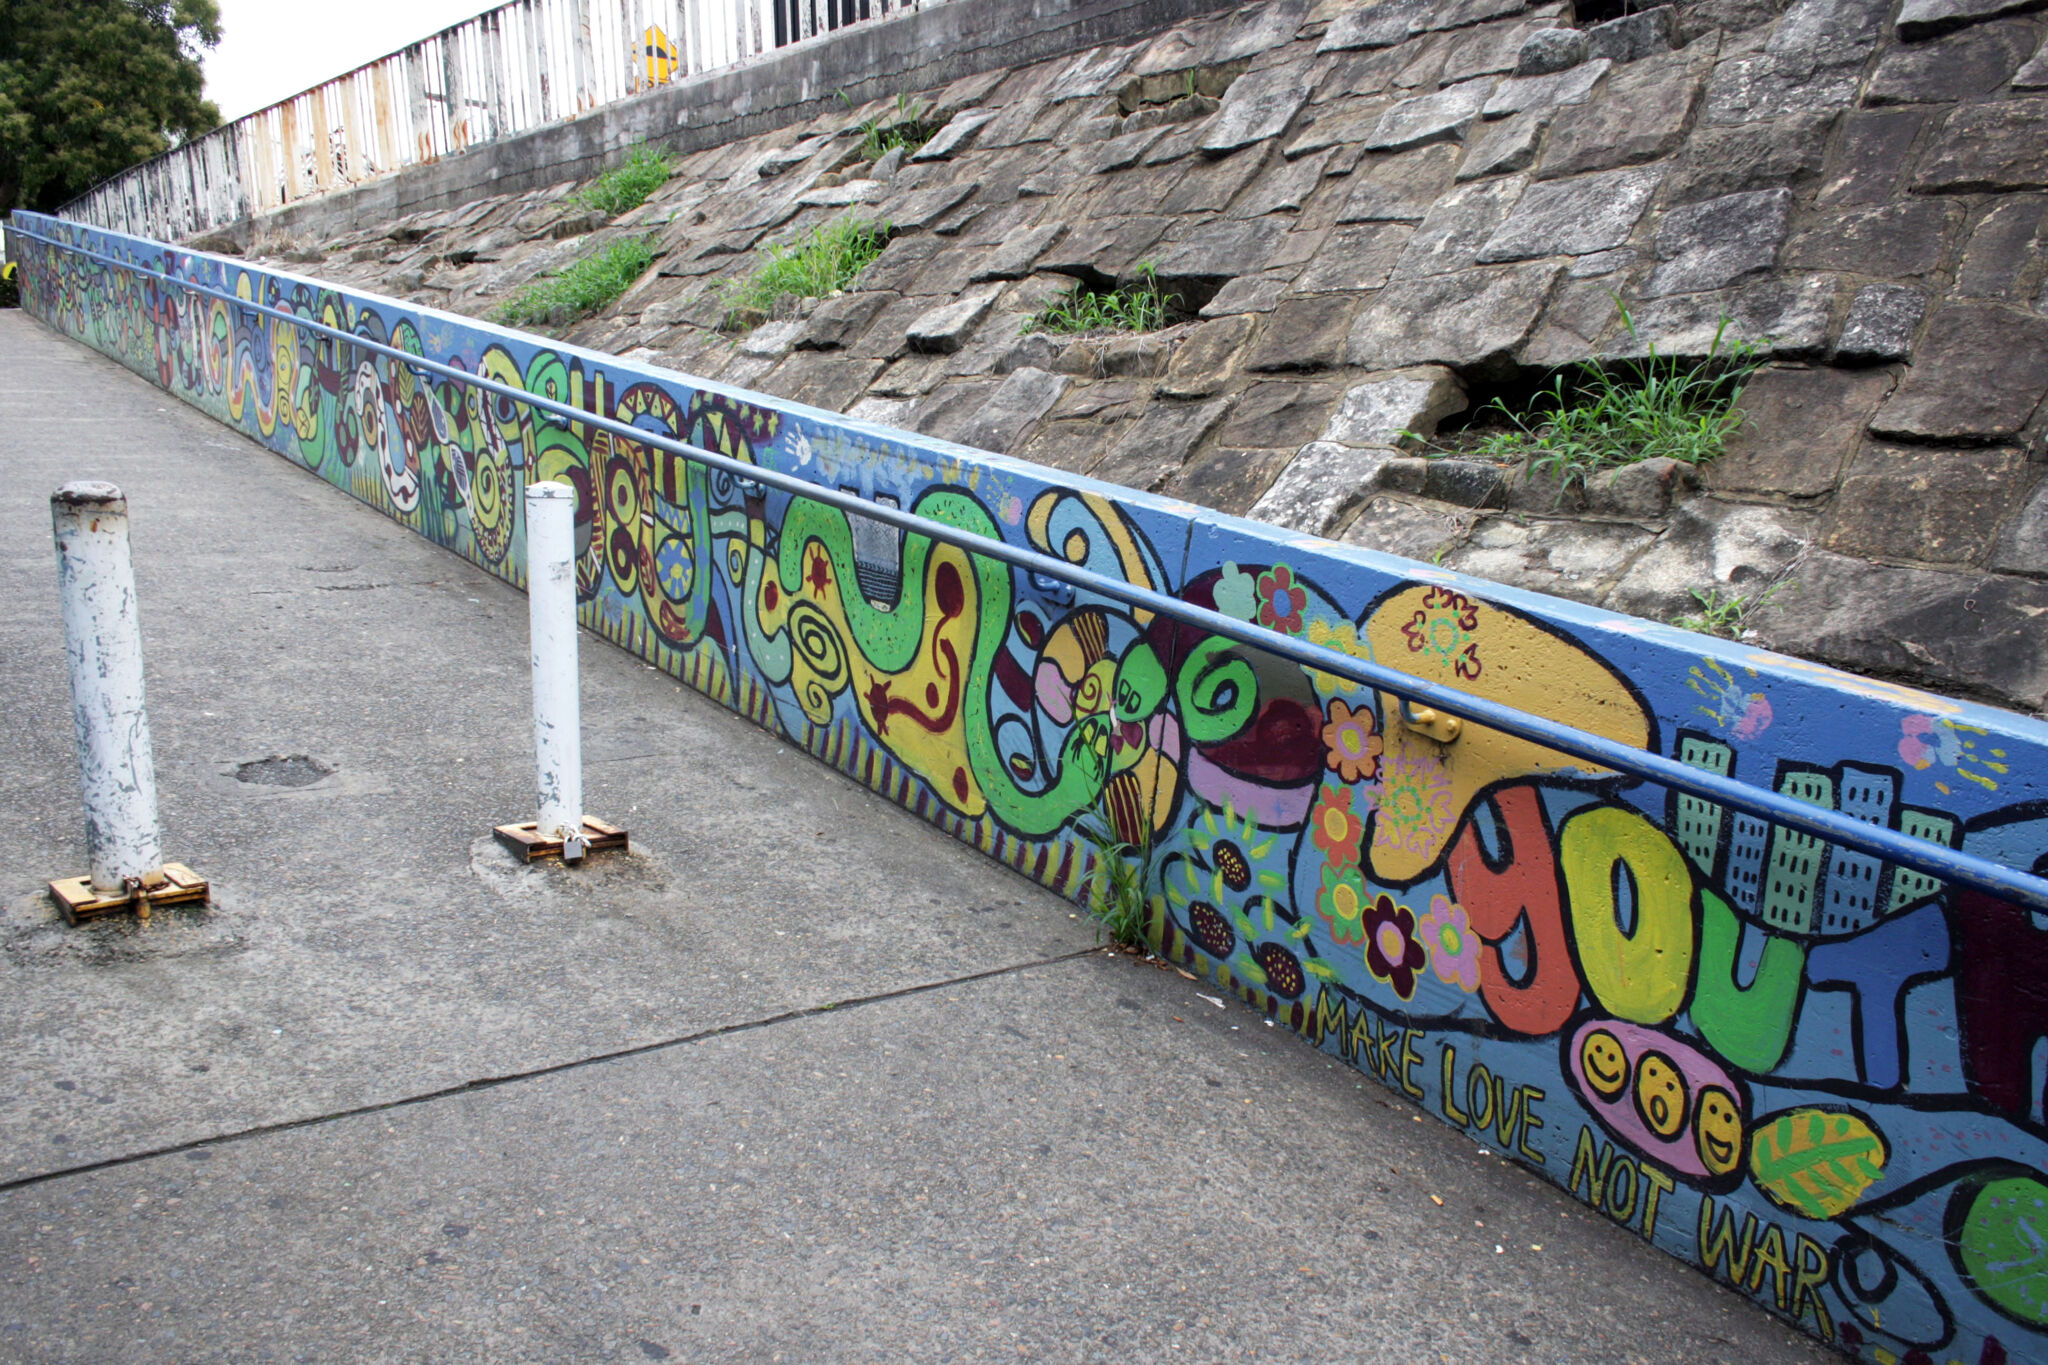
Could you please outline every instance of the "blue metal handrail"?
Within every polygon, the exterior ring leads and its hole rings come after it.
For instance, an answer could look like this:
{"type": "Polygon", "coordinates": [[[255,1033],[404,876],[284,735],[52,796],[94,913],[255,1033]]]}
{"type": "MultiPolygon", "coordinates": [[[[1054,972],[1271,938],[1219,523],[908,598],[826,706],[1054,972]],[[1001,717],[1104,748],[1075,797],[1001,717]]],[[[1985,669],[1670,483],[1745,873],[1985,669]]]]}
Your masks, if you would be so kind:
{"type": "Polygon", "coordinates": [[[2048,912],[2048,879],[1743,783],[1592,733],[1293,637],[1042,554],[669,438],[306,318],[157,270],[12,226],[30,239],[154,278],[397,360],[403,363],[773,488],[966,550],[1173,619],[1279,657],[1638,778],[1663,785],[1941,879],[1975,888],[2035,910],[2048,912]]]}

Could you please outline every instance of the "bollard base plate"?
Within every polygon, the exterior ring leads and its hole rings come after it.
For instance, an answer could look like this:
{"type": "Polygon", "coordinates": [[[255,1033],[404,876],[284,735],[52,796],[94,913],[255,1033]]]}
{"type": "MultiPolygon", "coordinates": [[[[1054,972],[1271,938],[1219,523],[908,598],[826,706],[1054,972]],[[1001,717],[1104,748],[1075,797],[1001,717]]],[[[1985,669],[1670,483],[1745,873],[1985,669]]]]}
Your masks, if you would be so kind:
{"type": "MultiPolygon", "coordinates": [[[[494,827],[494,833],[501,842],[528,862],[547,857],[561,857],[563,850],[562,840],[542,840],[537,833],[537,822],[527,822],[522,824],[510,824],[494,827]]],[[[628,831],[585,815],[583,825],[588,854],[608,849],[628,849],[628,831]]]]}
{"type": "Polygon", "coordinates": [[[56,880],[48,883],[49,892],[72,925],[126,910],[146,911],[156,907],[208,902],[210,884],[183,863],[166,863],[161,867],[162,880],[156,885],[138,885],[132,892],[114,896],[104,896],[94,890],[89,875],[56,880]]]}

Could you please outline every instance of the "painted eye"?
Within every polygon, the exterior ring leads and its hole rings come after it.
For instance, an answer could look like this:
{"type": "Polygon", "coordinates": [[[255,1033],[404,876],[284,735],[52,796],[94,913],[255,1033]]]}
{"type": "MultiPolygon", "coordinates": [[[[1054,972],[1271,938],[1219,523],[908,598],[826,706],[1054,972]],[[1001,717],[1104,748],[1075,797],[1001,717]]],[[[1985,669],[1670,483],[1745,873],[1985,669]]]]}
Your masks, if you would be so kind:
{"type": "Polygon", "coordinates": [[[1635,1102],[1638,1115],[1652,1133],[1664,1138],[1674,1138],[1685,1126],[1689,1105],[1685,1082],[1670,1059],[1657,1052],[1646,1052],[1637,1064],[1635,1102]]]}

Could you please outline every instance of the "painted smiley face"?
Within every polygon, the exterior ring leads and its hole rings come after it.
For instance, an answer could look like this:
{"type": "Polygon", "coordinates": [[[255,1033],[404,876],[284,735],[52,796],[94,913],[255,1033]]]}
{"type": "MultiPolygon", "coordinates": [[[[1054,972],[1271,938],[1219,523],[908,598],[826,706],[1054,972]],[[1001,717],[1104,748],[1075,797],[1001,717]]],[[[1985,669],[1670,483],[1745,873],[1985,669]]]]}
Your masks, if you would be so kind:
{"type": "Polygon", "coordinates": [[[1634,1098],[1638,1115],[1653,1134],[1666,1139],[1674,1137],[1685,1127],[1688,1105],[1686,1084],[1674,1063],[1660,1052],[1644,1052],[1637,1065],[1634,1098]]]}
{"type": "Polygon", "coordinates": [[[1610,1101],[1619,1097],[1627,1087],[1628,1061],[1624,1050],[1613,1034],[1604,1029],[1597,1029],[1587,1034],[1581,1045],[1580,1058],[1582,1070],[1589,1086],[1602,1098],[1610,1101]]]}
{"type": "Polygon", "coordinates": [[[1718,1086],[1708,1086],[1700,1092],[1695,1120],[1695,1139],[1698,1153],[1709,1174],[1724,1175],[1735,1169],[1741,1157],[1743,1145],[1743,1120],[1735,1099],[1729,1092],[1718,1086]]]}

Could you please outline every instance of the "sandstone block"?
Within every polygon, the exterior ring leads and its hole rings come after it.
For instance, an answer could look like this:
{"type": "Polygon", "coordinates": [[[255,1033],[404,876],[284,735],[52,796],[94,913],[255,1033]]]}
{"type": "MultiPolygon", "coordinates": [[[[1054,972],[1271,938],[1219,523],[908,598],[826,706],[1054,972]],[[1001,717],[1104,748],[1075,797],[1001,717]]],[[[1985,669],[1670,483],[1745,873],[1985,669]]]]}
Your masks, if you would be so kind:
{"type": "Polygon", "coordinates": [[[1290,450],[1240,449],[1219,446],[1194,456],[1178,475],[1169,480],[1164,489],[1169,495],[1232,515],[1246,515],[1294,455],[1290,450]]]}
{"type": "Polygon", "coordinates": [[[1528,337],[1562,269],[1550,263],[1496,268],[1482,268],[1390,284],[1379,292],[1352,330],[1348,351],[1350,362],[1370,369],[1391,369],[1433,363],[1461,367],[1501,363],[1528,337]]]}
{"type": "Polygon", "coordinates": [[[1172,222],[1161,216],[1104,218],[1070,225],[1068,233],[1045,251],[1036,262],[1036,269],[1073,276],[1098,286],[1111,284],[1128,273],[1135,264],[1146,257],[1172,222]]]}
{"type": "Polygon", "coordinates": [[[1955,563],[1976,560],[1991,544],[1998,521],[2019,490],[2025,467],[2024,455],[2015,449],[1946,450],[1868,445],[1856,455],[1832,502],[1821,543],[1835,552],[1937,563],[1955,563]]]}
{"type": "Polygon", "coordinates": [[[1502,466],[1486,461],[1455,458],[1431,458],[1427,462],[1422,492],[1427,497],[1459,507],[1476,508],[1505,506],[1508,471],[1502,466]]]}
{"type": "Polygon", "coordinates": [[[1687,143],[1681,164],[1666,186],[1666,202],[1685,203],[1743,191],[1785,187],[1800,193],[1813,185],[1820,176],[1831,132],[1839,114],[1830,111],[1794,115],[1772,121],[1723,127],[1697,128],[1687,143]]]}
{"type": "Polygon", "coordinates": [[[1361,505],[1374,485],[1382,466],[1397,453],[1386,449],[1363,449],[1328,443],[1315,443],[1302,447],[1248,512],[1251,519],[1313,535],[1329,535],[1361,505]]]}
{"type": "Polygon", "coordinates": [[[1897,19],[1897,32],[1907,42],[1919,41],[2003,15],[2019,13],[2039,6],[2033,0],[1904,0],[1897,19]]]}
{"type": "Polygon", "coordinates": [[[985,286],[963,297],[929,310],[912,322],[906,330],[906,340],[912,350],[927,353],[951,354],[961,349],[993,305],[998,290],[985,286]]]}
{"type": "Polygon", "coordinates": [[[1588,51],[1586,33],[1577,29],[1544,27],[1527,34],[1519,48],[1513,74],[1521,77],[1551,75],[1577,66],[1587,59],[1588,51]]]}
{"type": "Polygon", "coordinates": [[[1560,109],[1550,131],[1539,175],[1547,179],[1635,164],[1660,158],[1675,150],[1683,140],[1704,82],[1700,63],[1684,51],[1641,61],[1613,73],[1601,98],[1560,109]]]}
{"type": "Polygon", "coordinates": [[[1772,268],[1788,231],[1792,193],[1783,188],[1740,193],[1668,210],[1658,226],[1655,243],[1660,262],[1641,289],[1645,297],[1718,289],[1772,268]]]}
{"type": "Polygon", "coordinates": [[[1653,532],[1625,523],[1604,522],[1534,521],[1524,525],[1500,516],[1479,521],[1469,538],[1445,554],[1442,563],[1457,570],[1588,603],[1602,601],[1630,563],[1655,538],[1653,532]]]}
{"type": "Polygon", "coordinates": [[[1588,62],[1554,74],[1526,76],[1519,75],[1499,82],[1482,108],[1482,119],[1495,120],[1526,110],[1547,111],[1586,102],[1613,63],[1603,59],[1588,62]]]}
{"type": "Polygon", "coordinates": [[[979,410],[960,426],[955,437],[961,444],[1005,454],[1013,450],[1032,426],[1051,409],[1071,381],[1067,377],[1036,368],[1018,368],[997,385],[979,410]]]}
{"type": "Polygon", "coordinates": [[[1376,0],[1359,8],[1337,16],[1326,31],[1317,48],[1318,53],[1395,46],[1427,28],[1432,6],[1431,0],[1376,0]]]}
{"type": "Polygon", "coordinates": [[[1453,373],[1441,366],[1424,366],[1373,378],[1349,388],[1321,434],[1321,441],[1353,446],[1398,447],[1414,437],[1432,438],[1439,421],[1468,407],[1465,391],[1453,373]]]}
{"type": "Polygon", "coordinates": [[[1285,301],[1275,308],[1243,365],[1250,372],[1305,371],[1327,369],[1341,361],[1352,321],[1360,303],[1357,298],[1347,292],[1285,301]]]}
{"type": "Polygon", "coordinates": [[[1204,284],[1219,284],[1243,276],[1255,274],[1264,266],[1287,231],[1287,223],[1269,220],[1218,220],[1196,228],[1180,241],[1161,250],[1154,261],[1158,277],[1163,281],[1192,281],[1204,284]]]}
{"type": "Polygon", "coordinates": [[[1371,150],[1397,150],[1426,143],[1462,138],[1467,128],[1477,118],[1496,82],[1491,78],[1482,78],[1400,101],[1385,112],[1364,145],[1371,150]]]}
{"type": "Polygon", "coordinates": [[[739,343],[739,349],[742,354],[759,357],[779,357],[788,353],[793,347],[797,337],[805,329],[806,321],[802,319],[766,322],[747,333],[739,343]]]}
{"type": "Polygon", "coordinates": [[[836,412],[843,411],[858,399],[883,366],[882,361],[819,351],[799,351],[792,354],[762,381],[766,387],[795,401],[836,412]]]}
{"type": "Polygon", "coordinates": [[[1308,99],[1310,89],[1299,73],[1288,66],[1279,66],[1245,75],[1234,82],[1198,144],[1204,152],[1217,156],[1276,136],[1283,132],[1308,99]]]}
{"type": "Polygon", "coordinates": [[[2048,99],[2036,98],[1959,107],[1949,115],[1923,161],[1913,185],[1918,192],[1958,192],[2048,188],[2048,99]]]}
{"type": "Polygon", "coordinates": [[[1604,172],[1563,180],[1537,182],[1529,187],[1500,228],[1493,233],[1477,257],[1480,262],[1507,261],[1560,254],[1584,254],[1620,246],[1629,238],[1665,172],[1647,168],[1604,172]]]}
{"type": "Polygon", "coordinates": [[[1949,101],[1989,95],[2012,78],[2034,49],[2037,39],[2033,25],[2024,19],[1985,25],[1942,37],[1927,43],[1892,49],[1885,54],[1866,89],[1863,103],[1874,106],[1949,101]]]}
{"type": "Polygon", "coordinates": [[[2048,482],[2040,482],[2019,515],[2000,537],[1991,561],[1993,567],[2002,571],[2029,574],[2037,577],[2048,575],[2048,482]]]}
{"type": "Polygon", "coordinates": [[[969,276],[971,282],[1023,279],[1031,275],[1037,260],[1066,234],[1066,226],[1062,223],[1051,223],[1044,226],[1021,228],[1012,232],[995,248],[984,257],[981,266],[969,276]]]}
{"type": "Polygon", "coordinates": [[[1698,488],[1698,471],[1694,466],[1666,457],[1638,461],[1596,474],[1586,480],[1585,499],[1588,510],[1607,515],[1649,520],[1663,519],[1676,499],[1698,488]]]}
{"type": "Polygon", "coordinates": [[[1384,221],[1419,222],[1452,183],[1458,161],[1458,150],[1450,144],[1434,144],[1420,149],[1362,161],[1354,173],[1354,187],[1336,219],[1339,223],[1384,221]]]}
{"type": "Polygon", "coordinates": [[[1890,284],[1865,285],[1855,296],[1836,348],[1837,361],[1847,364],[1874,364],[1911,361],[1913,340],[1927,308],[1927,294],[1910,286],[1890,284]]]}
{"type": "Polygon", "coordinates": [[[1473,516],[1443,504],[1421,503],[1395,495],[1379,494],[1369,497],[1340,538],[1342,543],[1422,562],[1432,562],[1469,532],[1473,516]]]}
{"type": "Polygon", "coordinates": [[[1526,110],[1503,121],[1484,126],[1484,130],[1476,139],[1457,175],[1459,182],[1524,170],[1534,164],[1543,131],[1548,121],[1548,112],[1526,110]]]}
{"type": "Polygon", "coordinates": [[[2024,295],[2023,274],[2041,253],[2040,238],[2048,226],[2048,195],[2009,196],[1994,205],[1971,234],[1957,278],[1955,292],[1966,297],[2020,301],[2024,295]]]}
{"type": "Polygon", "coordinates": [[[1294,159],[1342,145],[1363,143],[1389,106],[1384,99],[1345,99],[1317,106],[1312,121],[1289,141],[1282,150],[1285,158],[1294,159]]]}
{"type": "Polygon", "coordinates": [[[1676,7],[1664,5],[1600,23],[1585,31],[1587,55],[1592,58],[1604,58],[1620,64],[1633,62],[1668,51],[1677,45],[1678,24],[1676,7]]]}
{"type": "Polygon", "coordinates": [[[895,294],[877,291],[838,294],[820,301],[796,335],[794,345],[799,349],[831,350],[847,347],[865,331],[888,305],[896,301],[895,294]]]}
{"type": "Polygon", "coordinates": [[[1853,208],[1818,217],[1793,240],[1785,258],[1789,267],[1840,270],[1882,277],[1900,277],[1926,274],[1942,266],[1948,236],[1960,213],[1954,205],[1937,200],[1920,199],[1881,206],[1853,208]]]}
{"type": "Polygon", "coordinates": [[[1329,235],[1325,249],[1317,253],[1294,286],[1301,293],[1373,290],[1385,283],[1414,231],[1404,224],[1380,223],[1339,228],[1329,235]]]}
{"type": "Polygon", "coordinates": [[[1195,447],[1218,425],[1233,404],[1230,397],[1198,403],[1158,402],[1136,419],[1095,470],[1096,477],[1135,488],[1151,490],[1179,471],[1195,447]]]}
{"type": "Polygon", "coordinates": [[[1241,314],[1270,313],[1289,289],[1290,278],[1284,273],[1244,277],[1228,282],[1200,311],[1200,316],[1213,319],[1241,314]]]}
{"type": "Polygon", "coordinates": [[[1964,302],[1945,305],[1934,315],[1915,365],[1872,423],[1873,433],[1919,441],[2009,439],[2021,430],[2048,389],[2048,319],[1985,303],[1964,302]]]}
{"type": "Polygon", "coordinates": [[[1846,116],[1834,169],[1816,197],[1821,204],[1878,204],[1890,201],[1910,162],[1910,152],[1926,116],[1916,110],[1857,111],[1846,116]]]}
{"type": "Polygon", "coordinates": [[[1718,342],[1722,351],[1739,340],[1754,343],[1760,354],[1790,359],[1817,357],[1827,350],[1836,305],[1837,281],[1832,275],[1767,277],[1732,290],[1679,294],[1643,300],[1633,311],[1635,332],[1611,336],[1606,353],[1621,359],[1643,358],[1652,343],[1664,357],[1705,358],[1718,342]]]}
{"type": "Polygon", "coordinates": [[[1630,564],[1603,604],[1610,608],[1663,621],[1699,609],[1695,592],[1718,593],[1722,601],[1743,597],[1755,611],[1771,583],[1806,552],[1811,539],[1811,514],[1766,506],[1727,504],[1699,497],[1677,507],[1664,531],[1630,564]]]}
{"type": "Polygon", "coordinates": [[[2012,89],[2030,91],[2048,89],[2048,39],[2044,39],[2041,45],[2014,75],[2012,82],[2012,89]]]}
{"type": "Polygon", "coordinates": [[[1252,329],[1253,318],[1236,314],[1201,323],[1191,329],[1176,349],[1159,392],[1169,398],[1206,398],[1220,389],[1233,359],[1252,329]]]}
{"type": "Polygon", "coordinates": [[[1817,549],[1809,553],[1789,575],[1786,585],[1752,619],[1764,639],[1776,647],[1852,671],[1904,679],[1942,691],[1961,691],[2029,709],[2039,709],[2048,699],[2048,635],[2039,624],[2048,611],[2048,584],[2014,577],[1878,565],[1817,549]]]}
{"type": "Polygon", "coordinates": [[[1833,490],[1846,460],[1861,442],[1863,430],[1896,381],[1890,374],[1852,371],[1835,368],[1770,366],[1756,373],[1743,388],[1738,405],[1743,419],[1728,440],[1722,456],[1703,469],[1703,482],[1717,491],[1814,497],[1833,490]]]}
{"type": "Polygon", "coordinates": [[[1337,385],[1320,383],[1263,382],[1255,384],[1238,396],[1235,408],[1217,436],[1222,445],[1249,448],[1297,448],[1311,441],[1324,425],[1342,390],[1337,385]]]}
{"type": "Polygon", "coordinates": [[[1524,193],[1526,181],[1520,176],[1464,185],[1441,197],[1414,232],[1396,266],[1395,277],[1407,279],[1465,269],[1473,265],[1524,193]]]}
{"type": "Polygon", "coordinates": [[[1796,67],[1789,69],[1770,53],[1756,53],[1724,60],[1716,66],[1706,92],[1700,122],[1709,125],[1735,124],[1846,109],[1853,103],[1862,75],[1861,63],[1822,66],[1802,75],[1796,67]]]}

